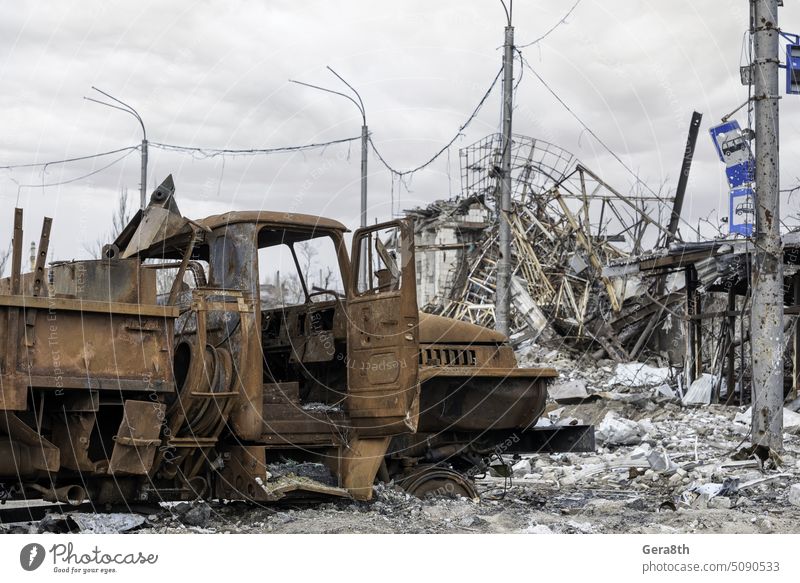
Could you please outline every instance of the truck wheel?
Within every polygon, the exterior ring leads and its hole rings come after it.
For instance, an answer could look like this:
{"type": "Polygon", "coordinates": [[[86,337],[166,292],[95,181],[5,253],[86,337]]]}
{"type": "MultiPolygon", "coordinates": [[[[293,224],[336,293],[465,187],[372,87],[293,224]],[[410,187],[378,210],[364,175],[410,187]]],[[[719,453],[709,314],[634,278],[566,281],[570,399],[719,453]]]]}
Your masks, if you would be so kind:
{"type": "Polygon", "coordinates": [[[479,497],[473,482],[465,475],[446,467],[430,465],[416,467],[411,474],[401,480],[398,484],[408,493],[422,499],[433,496],[441,496],[454,498],[459,496],[477,501],[479,497]]]}

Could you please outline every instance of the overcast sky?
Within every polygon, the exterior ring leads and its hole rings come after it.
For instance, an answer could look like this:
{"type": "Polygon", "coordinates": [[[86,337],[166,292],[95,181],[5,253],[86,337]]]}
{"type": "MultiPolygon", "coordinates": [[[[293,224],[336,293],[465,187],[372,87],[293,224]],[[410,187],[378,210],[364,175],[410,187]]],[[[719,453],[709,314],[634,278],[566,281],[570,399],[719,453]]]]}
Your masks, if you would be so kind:
{"type": "MultiPolygon", "coordinates": [[[[258,148],[309,143],[359,135],[361,115],[347,100],[288,83],[289,78],[344,89],[324,67],[330,65],[362,93],[373,138],[388,161],[399,170],[417,166],[450,140],[484,93],[500,67],[505,15],[498,1],[318,1],[5,2],[0,29],[0,165],[56,160],[135,145],[141,140],[141,129],[131,116],[83,100],[94,84],[133,105],[142,115],[151,141],[215,148],[258,148]]],[[[674,190],[690,116],[694,108],[704,114],[685,212],[691,221],[727,206],[727,186],[706,129],[747,99],[738,77],[748,6],[745,0],[583,0],[565,23],[541,43],[523,50],[527,59],[586,123],[652,186],[674,190]]],[[[172,173],[182,213],[195,218],[232,209],[292,210],[333,217],[353,227],[358,224],[360,153],[358,143],[291,155],[206,159],[151,149],[148,190],[172,173]]],[[[19,188],[18,184],[52,184],[84,175],[113,162],[118,156],[30,170],[0,171],[0,234],[9,237],[15,203],[25,208],[26,242],[37,238],[42,216],[54,216],[53,244],[57,258],[87,257],[84,247],[106,232],[120,188],[127,187],[132,203],[138,203],[139,153],[132,155],[87,179],[60,186],[19,188]]],[[[388,218],[393,209],[411,208],[459,192],[458,149],[500,128],[500,93],[498,89],[448,155],[412,178],[409,192],[399,188],[373,155],[369,162],[370,221],[388,218]]],[[[543,138],[567,149],[620,190],[630,190],[633,178],[584,131],[533,75],[526,74],[517,93],[515,132],[543,138]]],[[[561,19],[573,0],[516,0],[513,13],[518,46],[535,39],[561,19]]],[[[796,182],[793,161],[800,153],[800,96],[782,98],[782,170],[784,185],[796,182]]],[[[792,0],[779,13],[783,30],[800,30],[800,7],[792,0]]]]}

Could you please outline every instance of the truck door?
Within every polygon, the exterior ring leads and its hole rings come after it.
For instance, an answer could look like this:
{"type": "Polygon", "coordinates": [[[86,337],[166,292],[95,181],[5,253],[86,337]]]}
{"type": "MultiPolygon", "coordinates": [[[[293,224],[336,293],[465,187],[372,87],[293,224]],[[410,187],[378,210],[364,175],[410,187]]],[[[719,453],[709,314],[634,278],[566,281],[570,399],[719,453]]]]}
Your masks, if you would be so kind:
{"type": "Polygon", "coordinates": [[[352,265],[348,290],[348,412],[353,424],[363,436],[386,436],[416,430],[419,413],[418,356],[418,316],[414,251],[413,226],[410,220],[398,220],[356,230],[353,238],[352,265]]]}

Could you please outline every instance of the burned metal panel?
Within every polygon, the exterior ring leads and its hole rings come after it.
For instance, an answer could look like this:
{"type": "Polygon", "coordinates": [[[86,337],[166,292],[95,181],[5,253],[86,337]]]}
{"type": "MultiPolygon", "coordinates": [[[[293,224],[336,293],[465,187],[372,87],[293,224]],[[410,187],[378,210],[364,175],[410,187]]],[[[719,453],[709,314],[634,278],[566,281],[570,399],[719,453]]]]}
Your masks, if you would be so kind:
{"type": "Polygon", "coordinates": [[[54,264],[50,269],[52,280],[50,294],[59,297],[99,301],[154,305],[156,304],[156,274],[153,270],[143,269],[138,259],[128,259],[126,260],[100,260],[78,261],[54,264]]]}
{"type": "Polygon", "coordinates": [[[38,311],[37,319],[19,332],[29,339],[26,349],[19,352],[16,367],[33,387],[66,388],[93,388],[108,390],[172,391],[172,318],[152,315],[115,314],[115,304],[106,304],[109,313],[83,311],[78,300],[75,305],[67,307],[63,305],[38,311]]]}
{"type": "MultiPolygon", "coordinates": [[[[61,452],[61,465],[65,468],[76,471],[93,473],[98,469],[97,464],[90,459],[89,455],[90,439],[96,423],[96,412],[80,413],[65,411],[62,416],[52,422],[52,440],[61,452]]],[[[101,470],[105,469],[103,465],[101,463],[101,470]]]]}
{"type": "Polygon", "coordinates": [[[114,445],[108,469],[111,474],[147,475],[152,466],[158,446],[161,444],[160,436],[164,415],[165,406],[158,402],[126,400],[124,404],[124,411],[122,420],[114,440],[114,445]]]}
{"type": "Polygon", "coordinates": [[[365,229],[358,229],[353,240],[353,265],[348,293],[348,386],[347,409],[353,423],[361,435],[380,436],[416,430],[419,410],[418,357],[419,312],[416,305],[415,264],[413,257],[413,228],[410,221],[396,221],[365,229]],[[367,252],[374,244],[376,253],[380,253],[379,231],[393,227],[397,229],[401,279],[399,289],[382,283],[380,273],[376,272],[377,287],[370,286],[360,294],[357,280],[362,251],[367,252]]]}
{"type": "Polygon", "coordinates": [[[546,386],[548,377],[522,376],[470,376],[465,374],[458,376],[437,376],[423,382],[421,391],[419,432],[431,432],[449,430],[478,431],[489,429],[509,429],[526,428],[532,426],[544,411],[547,393],[546,386]]]}

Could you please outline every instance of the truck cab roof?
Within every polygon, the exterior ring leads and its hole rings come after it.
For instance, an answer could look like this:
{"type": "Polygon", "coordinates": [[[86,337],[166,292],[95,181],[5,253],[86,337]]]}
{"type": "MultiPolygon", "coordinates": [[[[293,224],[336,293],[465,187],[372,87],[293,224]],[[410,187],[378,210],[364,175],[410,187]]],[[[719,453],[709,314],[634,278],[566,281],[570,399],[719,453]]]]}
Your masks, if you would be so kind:
{"type": "Polygon", "coordinates": [[[237,223],[257,223],[264,226],[272,226],[279,228],[311,230],[334,230],[342,232],[348,232],[347,227],[338,221],[328,218],[313,215],[287,212],[265,211],[233,211],[210,216],[195,222],[211,230],[227,225],[237,223]]]}

